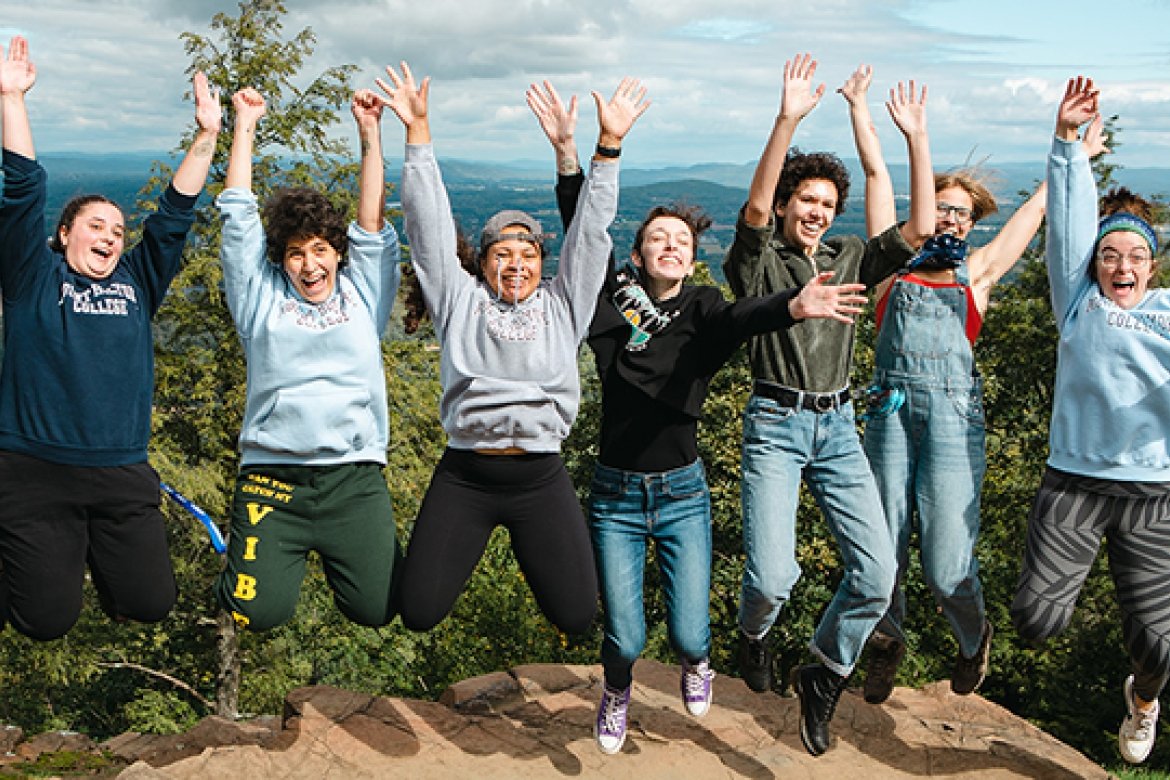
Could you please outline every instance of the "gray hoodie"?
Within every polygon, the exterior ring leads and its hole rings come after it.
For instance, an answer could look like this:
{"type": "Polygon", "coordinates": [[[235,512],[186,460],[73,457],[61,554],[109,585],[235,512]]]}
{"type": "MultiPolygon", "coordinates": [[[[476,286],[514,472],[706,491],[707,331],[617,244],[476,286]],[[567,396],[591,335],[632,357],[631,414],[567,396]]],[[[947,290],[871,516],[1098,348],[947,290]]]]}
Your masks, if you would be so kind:
{"type": "Polygon", "coordinates": [[[532,452],[558,452],[578,412],[580,389],[577,360],[578,347],[586,335],[606,271],[612,243],[607,230],[616,213],[618,169],[616,162],[595,162],[564,241],[556,278],[542,282],[534,294],[515,305],[499,300],[489,287],[463,270],[456,255],[456,233],[447,194],[431,145],[407,145],[403,172],[402,199],[411,258],[441,345],[441,421],[453,449],[519,448],[532,452]]]}

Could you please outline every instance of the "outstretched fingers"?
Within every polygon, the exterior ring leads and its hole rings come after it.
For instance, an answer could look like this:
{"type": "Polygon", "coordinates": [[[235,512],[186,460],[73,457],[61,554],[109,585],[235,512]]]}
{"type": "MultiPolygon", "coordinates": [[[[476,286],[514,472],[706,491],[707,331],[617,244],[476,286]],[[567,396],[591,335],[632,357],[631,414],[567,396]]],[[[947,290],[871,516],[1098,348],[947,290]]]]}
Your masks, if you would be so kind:
{"type": "Polygon", "coordinates": [[[427,117],[430,78],[424,78],[421,84],[416,84],[414,76],[408,64],[403,60],[399,65],[401,75],[390,65],[385,68],[389,82],[380,78],[375,80],[376,84],[386,95],[377,97],[383,104],[391,108],[407,127],[427,117]]]}
{"type": "Polygon", "coordinates": [[[791,313],[798,319],[818,318],[835,320],[846,323],[852,323],[855,316],[861,313],[866,302],[864,294],[865,286],[858,283],[835,285],[826,284],[834,275],[834,271],[820,272],[803,287],[793,302],[791,313]]]}

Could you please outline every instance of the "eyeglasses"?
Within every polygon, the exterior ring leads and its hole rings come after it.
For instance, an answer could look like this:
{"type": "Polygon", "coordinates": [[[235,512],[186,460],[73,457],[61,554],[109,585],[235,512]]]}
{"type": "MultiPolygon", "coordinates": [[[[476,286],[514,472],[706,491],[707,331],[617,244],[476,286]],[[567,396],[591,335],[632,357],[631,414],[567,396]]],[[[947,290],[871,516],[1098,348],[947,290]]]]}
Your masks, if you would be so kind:
{"type": "Polygon", "coordinates": [[[972,209],[954,205],[944,202],[938,202],[936,208],[937,217],[944,218],[950,215],[957,224],[965,224],[971,221],[973,216],[972,209]]]}
{"type": "Polygon", "coordinates": [[[1097,258],[1102,266],[1109,269],[1114,269],[1120,266],[1122,260],[1128,259],[1130,268],[1139,269],[1144,267],[1151,262],[1151,255],[1147,252],[1140,250],[1136,250],[1124,255],[1117,251],[1110,248],[1098,250],[1097,258]]]}

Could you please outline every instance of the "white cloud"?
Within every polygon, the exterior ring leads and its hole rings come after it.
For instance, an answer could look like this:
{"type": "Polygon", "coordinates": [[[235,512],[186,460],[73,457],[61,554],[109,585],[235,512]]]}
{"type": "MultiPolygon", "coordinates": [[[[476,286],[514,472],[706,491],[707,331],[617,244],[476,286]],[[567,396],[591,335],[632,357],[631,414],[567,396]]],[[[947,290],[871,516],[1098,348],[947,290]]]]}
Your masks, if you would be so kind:
{"type": "MultiPolygon", "coordinates": [[[[351,61],[359,66],[356,84],[370,84],[385,64],[404,60],[433,79],[432,114],[438,149],[445,156],[547,159],[546,145],[522,100],[527,83],[547,77],[563,92],[582,98],[580,144],[587,149],[596,126],[588,89],[608,93],[624,74],[639,76],[649,85],[654,105],[629,140],[628,165],[686,164],[710,161],[744,162],[756,157],[777,111],[784,58],[807,48],[821,59],[817,78],[826,82],[826,96],[797,132],[796,144],[853,155],[845,104],[834,92],[860,61],[876,67],[870,102],[889,158],[903,159],[904,145],[880,106],[889,87],[901,78],[928,82],[932,149],[941,168],[962,160],[974,147],[1000,161],[1043,159],[1057,101],[1067,75],[1087,71],[1101,80],[1103,110],[1120,114],[1125,143],[1116,160],[1127,165],[1166,165],[1170,121],[1170,51],[1163,41],[1170,4],[1148,0],[1128,6],[1123,35],[1113,34],[1100,13],[1085,25],[1087,1],[1067,0],[1058,19],[1045,18],[1043,5],[1009,0],[983,0],[975,6],[953,0],[820,0],[815,4],[754,0],[597,0],[587,3],[564,0],[352,0],[344,5],[320,0],[287,0],[286,34],[311,25],[319,39],[313,69],[351,61]]],[[[7,10],[1,37],[16,31],[29,35],[41,76],[29,104],[41,148],[169,150],[190,118],[191,107],[184,102],[186,57],[178,37],[184,29],[206,33],[213,13],[236,14],[236,0],[125,0],[96,4],[73,0],[42,0],[7,10]]],[[[401,133],[391,117],[386,127],[386,147],[394,154],[401,133]]],[[[353,136],[346,119],[337,132],[353,136]]]]}

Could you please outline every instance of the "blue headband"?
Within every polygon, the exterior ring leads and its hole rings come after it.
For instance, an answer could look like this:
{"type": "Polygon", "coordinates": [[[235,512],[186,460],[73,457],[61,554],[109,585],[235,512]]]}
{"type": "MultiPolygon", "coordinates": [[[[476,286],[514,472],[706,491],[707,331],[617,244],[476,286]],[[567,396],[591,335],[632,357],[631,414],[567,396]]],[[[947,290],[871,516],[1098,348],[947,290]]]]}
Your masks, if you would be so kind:
{"type": "Polygon", "coordinates": [[[1112,232],[1125,231],[1136,233],[1147,241],[1152,253],[1156,254],[1158,250],[1157,236],[1152,227],[1144,220],[1128,212],[1116,212],[1100,221],[1097,237],[1098,244],[1107,235],[1112,232]]]}

